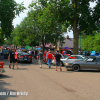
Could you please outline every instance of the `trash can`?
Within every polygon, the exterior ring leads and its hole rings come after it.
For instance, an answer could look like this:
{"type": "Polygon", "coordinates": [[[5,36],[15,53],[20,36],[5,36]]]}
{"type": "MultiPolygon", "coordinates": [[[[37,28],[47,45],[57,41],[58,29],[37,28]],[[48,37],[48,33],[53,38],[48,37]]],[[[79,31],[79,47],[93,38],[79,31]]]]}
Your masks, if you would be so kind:
{"type": "Polygon", "coordinates": [[[3,67],[4,63],[4,62],[0,62],[0,73],[6,72],[5,71],[3,67]]]}
{"type": "Polygon", "coordinates": [[[0,62],[0,68],[3,68],[4,62],[0,62]]]}

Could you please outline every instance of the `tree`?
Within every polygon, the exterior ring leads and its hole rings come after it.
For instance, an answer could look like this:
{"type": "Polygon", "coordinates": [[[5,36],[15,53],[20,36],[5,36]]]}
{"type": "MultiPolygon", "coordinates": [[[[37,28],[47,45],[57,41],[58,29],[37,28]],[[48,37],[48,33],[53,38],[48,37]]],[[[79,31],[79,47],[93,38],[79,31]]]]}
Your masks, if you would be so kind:
{"type": "Polygon", "coordinates": [[[93,8],[90,7],[90,2],[94,2],[96,0],[48,0],[50,1],[46,0],[39,0],[39,4],[46,9],[48,7],[48,3],[50,7],[48,8],[52,11],[55,11],[56,21],[61,23],[65,23],[63,24],[68,28],[69,26],[71,30],[72,28],[73,32],[74,40],[73,45],[74,43],[73,52],[74,54],[78,54],[78,40],[80,32],[84,31],[87,34],[92,34],[92,31],[97,30],[97,27],[98,23],[95,23],[99,20],[100,14],[98,14],[100,6],[98,5],[100,5],[100,1],[98,1],[96,6],[93,8]],[[95,14],[96,12],[96,16],[95,14]],[[52,9],[54,10],[51,10],[52,9]]]}
{"type": "Polygon", "coordinates": [[[14,28],[12,24],[12,22],[15,17],[15,15],[19,15],[19,13],[23,11],[25,9],[26,9],[23,5],[23,3],[19,4],[17,3],[13,0],[0,0],[0,17],[2,32],[2,34],[6,36],[5,37],[9,38],[8,37],[10,36],[11,32],[14,28]]]}
{"type": "Polygon", "coordinates": [[[33,5],[31,3],[30,7],[33,7],[34,5],[34,9],[36,9],[32,12],[28,14],[32,16],[32,19],[30,20],[34,20],[35,24],[35,26],[34,26],[36,29],[36,34],[38,35],[40,43],[41,42],[42,42],[43,48],[44,51],[45,44],[48,43],[52,43],[56,44],[59,39],[60,36],[61,43],[64,39],[64,38],[62,34],[62,25],[59,21],[59,24],[56,20],[56,16],[54,14],[55,11],[53,9],[49,9],[52,7],[50,6],[52,5],[48,4],[47,8],[46,8],[42,6],[37,6],[36,3],[33,3],[33,5]],[[35,18],[33,17],[34,15],[35,17],[35,18]]]}
{"type": "Polygon", "coordinates": [[[82,34],[81,41],[81,49],[84,50],[91,51],[95,51],[100,52],[100,33],[94,31],[93,34],[96,34],[94,36],[90,35],[86,36],[85,33],[83,36],[82,34]]]}

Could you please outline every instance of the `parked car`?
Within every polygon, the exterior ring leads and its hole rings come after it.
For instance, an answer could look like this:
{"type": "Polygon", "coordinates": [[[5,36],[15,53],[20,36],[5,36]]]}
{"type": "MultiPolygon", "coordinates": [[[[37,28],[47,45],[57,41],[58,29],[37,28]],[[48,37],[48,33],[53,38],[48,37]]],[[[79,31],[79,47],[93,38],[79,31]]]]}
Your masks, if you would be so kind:
{"type": "Polygon", "coordinates": [[[73,55],[69,56],[66,58],[60,60],[62,61],[65,66],[66,62],[78,61],[82,61],[85,57],[82,55],[73,55]]]}
{"type": "MultiPolygon", "coordinates": [[[[60,54],[62,58],[60,59],[65,59],[69,56],[71,55],[67,54],[61,54],[60,52],[60,54]]],[[[54,57],[51,63],[55,66],[54,57]]],[[[64,66],[63,62],[61,60],[61,66],[64,66]]]]}
{"type": "Polygon", "coordinates": [[[22,52],[18,52],[18,62],[22,62],[25,61],[32,63],[32,55],[28,54],[30,53],[22,52]]]}
{"type": "Polygon", "coordinates": [[[89,57],[83,59],[82,61],[78,61],[74,62],[76,61],[72,62],[67,62],[66,64],[66,68],[72,70],[76,71],[83,70],[100,70],[100,57],[97,57],[93,56],[95,57],[91,57],[87,58],[89,57]]]}
{"type": "Polygon", "coordinates": [[[100,54],[99,52],[91,51],[90,57],[91,56],[99,56],[100,54]]]}

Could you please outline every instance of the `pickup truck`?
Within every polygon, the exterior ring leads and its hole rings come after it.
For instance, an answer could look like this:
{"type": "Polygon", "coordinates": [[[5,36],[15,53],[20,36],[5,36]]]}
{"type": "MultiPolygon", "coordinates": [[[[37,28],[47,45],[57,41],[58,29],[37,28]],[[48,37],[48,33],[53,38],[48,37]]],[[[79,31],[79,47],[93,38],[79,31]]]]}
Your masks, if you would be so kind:
{"type": "Polygon", "coordinates": [[[0,73],[4,73],[5,71],[3,67],[4,63],[5,62],[0,62],[0,73]]]}

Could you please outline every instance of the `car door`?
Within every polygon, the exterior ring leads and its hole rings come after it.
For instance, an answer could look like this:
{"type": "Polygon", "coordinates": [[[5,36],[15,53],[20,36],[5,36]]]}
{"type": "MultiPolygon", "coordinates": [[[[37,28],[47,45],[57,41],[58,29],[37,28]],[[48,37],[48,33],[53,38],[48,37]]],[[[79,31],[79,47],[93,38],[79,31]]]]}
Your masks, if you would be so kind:
{"type": "Polygon", "coordinates": [[[78,55],[76,60],[78,61],[82,61],[83,59],[83,57],[79,56],[78,55]]]}
{"type": "Polygon", "coordinates": [[[84,61],[84,63],[82,65],[82,69],[93,70],[98,70],[99,66],[98,68],[98,63],[96,59],[94,61],[93,59],[91,60],[84,61]]]}

